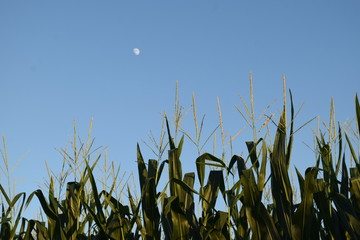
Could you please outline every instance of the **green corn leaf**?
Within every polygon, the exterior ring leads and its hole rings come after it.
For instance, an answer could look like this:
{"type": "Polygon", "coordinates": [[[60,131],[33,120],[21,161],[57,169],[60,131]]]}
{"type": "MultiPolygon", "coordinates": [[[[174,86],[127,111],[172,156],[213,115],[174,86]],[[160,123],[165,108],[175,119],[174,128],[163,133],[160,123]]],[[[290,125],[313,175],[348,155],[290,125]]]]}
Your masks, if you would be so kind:
{"type": "Polygon", "coordinates": [[[261,231],[265,232],[268,237],[267,239],[275,240],[280,239],[280,235],[277,230],[274,222],[268,211],[265,207],[263,203],[260,203],[260,213],[258,217],[259,221],[260,222],[264,221],[264,225],[262,225],[266,227],[266,230],[264,229],[261,231]]]}
{"type": "Polygon", "coordinates": [[[347,199],[348,198],[349,186],[349,178],[346,163],[345,158],[345,154],[344,157],[342,161],[342,176],[341,180],[340,193],[344,195],[347,199]]]}
{"type": "Polygon", "coordinates": [[[0,238],[3,239],[11,239],[11,238],[10,235],[11,237],[10,231],[11,233],[11,227],[9,222],[3,222],[0,226],[1,230],[0,231],[0,238]]]}
{"type": "Polygon", "coordinates": [[[258,190],[262,192],[265,186],[266,171],[267,159],[267,150],[265,141],[263,141],[262,148],[261,147],[262,159],[261,163],[260,172],[258,178],[258,190]]]}
{"type": "Polygon", "coordinates": [[[92,173],[92,171],[87,161],[85,161],[87,170],[88,170],[88,175],[90,180],[92,192],[93,197],[95,204],[95,208],[96,206],[98,220],[103,224],[105,223],[105,217],[103,212],[102,205],[100,201],[99,195],[94,177],[92,173]]]}
{"type": "Polygon", "coordinates": [[[211,163],[206,163],[206,160],[211,161],[218,163],[218,164],[214,166],[220,166],[224,168],[229,172],[224,162],[218,158],[208,153],[204,153],[196,159],[196,164],[199,181],[201,186],[203,186],[204,182],[205,172],[205,165],[211,165],[211,163]]]}
{"type": "Polygon", "coordinates": [[[181,138],[177,147],[179,156],[179,158],[181,154],[184,141],[184,134],[181,138]]]}
{"type": "Polygon", "coordinates": [[[95,221],[96,225],[99,230],[99,232],[98,237],[103,238],[109,237],[106,234],[106,228],[104,220],[100,216],[99,218],[99,214],[95,213],[91,207],[89,206],[82,200],[83,205],[85,208],[89,213],[93,220],[95,221]]]}
{"type": "Polygon", "coordinates": [[[8,205],[9,204],[10,204],[11,201],[9,197],[4,189],[0,183],[0,190],[8,205]]]}
{"type": "Polygon", "coordinates": [[[359,160],[357,155],[351,142],[347,134],[345,134],[346,139],[349,146],[352,157],[355,162],[356,165],[360,172],[360,169],[359,160]]]}
{"type": "Polygon", "coordinates": [[[145,163],[140,150],[139,144],[137,144],[137,159],[138,171],[140,184],[140,188],[142,189],[144,185],[145,180],[148,176],[148,174],[145,163]]]}
{"type": "Polygon", "coordinates": [[[155,179],[153,178],[146,178],[145,183],[142,194],[142,208],[145,228],[147,237],[149,237],[152,239],[160,239],[161,234],[160,229],[160,216],[157,205],[156,190],[155,183],[155,179]]]}
{"type": "Polygon", "coordinates": [[[15,208],[16,204],[21,197],[22,197],[22,202],[21,200],[20,206],[18,210],[17,215],[14,222],[14,219],[13,222],[11,232],[11,238],[13,238],[15,237],[19,222],[21,218],[21,216],[25,202],[26,194],[24,193],[20,193],[16,195],[13,200],[9,206],[9,210],[11,208],[15,208]]]}
{"type": "Polygon", "coordinates": [[[170,196],[169,198],[165,198],[164,201],[163,218],[162,223],[163,221],[164,230],[166,229],[167,234],[166,235],[172,238],[169,239],[189,239],[190,226],[185,213],[182,209],[179,200],[179,198],[175,196],[170,196]]]}
{"type": "Polygon", "coordinates": [[[339,172],[341,164],[342,157],[342,155],[344,159],[343,153],[342,136],[340,124],[339,122],[338,131],[338,157],[336,165],[335,174],[337,176],[339,172]]]}
{"type": "Polygon", "coordinates": [[[145,234],[145,230],[142,225],[141,222],[140,216],[139,215],[141,203],[141,199],[137,206],[135,203],[129,188],[128,189],[128,197],[131,209],[132,214],[133,216],[130,222],[131,230],[136,222],[137,227],[136,229],[136,233],[138,233],[138,231],[141,231],[141,235],[142,235],[144,239],[145,234]]]}
{"type": "MultiPolygon", "coordinates": [[[[185,211],[194,211],[194,200],[193,191],[189,191],[191,192],[185,190],[186,194],[185,192],[182,196],[182,199],[180,199],[180,202],[184,204],[184,207],[185,211]]],[[[195,173],[191,172],[192,173],[186,173],[182,182],[186,184],[190,189],[187,190],[189,190],[193,189],[195,180],[195,173]]],[[[196,194],[198,194],[197,192],[196,194]]]]}
{"type": "MultiPolygon", "coordinates": [[[[49,236],[47,229],[45,225],[45,223],[39,221],[35,221],[36,227],[37,238],[40,240],[52,239],[50,238],[53,236],[49,236]]],[[[57,238],[52,238],[55,239],[57,238]]]]}
{"type": "Polygon", "coordinates": [[[193,194],[194,193],[200,195],[197,191],[193,189],[194,188],[187,183],[193,184],[193,182],[189,182],[190,181],[194,181],[191,179],[192,180],[188,179],[194,177],[192,176],[188,176],[187,179],[188,177],[187,181],[189,181],[187,182],[174,178],[170,180],[170,181],[180,186],[183,190],[185,192],[189,194],[193,194]]]}
{"type": "Polygon", "coordinates": [[[85,165],[85,169],[80,180],[79,181],[79,182],[81,186],[85,186],[89,179],[89,176],[88,171],[92,170],[91,171],[93,172],[94,170],[101,158],[101,153],[92,164],[90,167],[89,163],[90,164],[88,159],[84,158],[84,162],[87,162],[89,166],[89,168],[88,169],[85,165]]]}
{"type": "Polygon", "coordinates": [[[303,197],[301,202],[294,216],[293,223],[298,230],[299,231],[295,231],[299,234],[298,239],[311,239],[312,235],[311,227],[315,224],[315,211],[313,205],[313,197],[315,181],[315,177],[318,170],[315,168],[307,168],[305,175],[305,180],[303,188],[304,188],[303,197]]]}
{"type": "Polygon", "coordinates": [[[333,166],[332,156],[331,151],[330,145],[324,142],[319,145],[321,159],[323,167],[324,173],[323,171],[325,181],[329,186],[331,188],[331,192],[339,192],[335,173],[333,166]]]}
{"type": "Polygon", "coordinates": [[[237,227],[236,232],[237,239],[250,239],[249,234],[250,236],[250,232],[249,223],[247,219],[246,212],[246,207],[244,206],[242,206],[240,210],[239,217],[240,218],[236,219],[237,223],[237,227]]]}
{"type": "Polygon", "coordinates": [[[100,198],[103,194],[105,197],[106,201],[108,201],[112,210],[113,211],[118,213],[122,216],[129,216],[131,215],[130,210],[128,206],[125,206],[120,202],[112,196],[107,192],[104,189],[100,194],[100,198]]]}
{"type": "Polygon", "coordinates": [[[251,230],[252,235],[252,239],[256,240],[260,240],[262,236],[261,231],[262,233],[262,227],[260,223],[260,221],[257,221],[255,213],[253,213],[254,209],[249,207],[245,207],[246,214],[247,220],[249,223],[251,230]]]}
{"type": "MultiPolygon", "coordinates": [[[[169,169],[169,179],[173,179],[174,178],[182,180],[182,168],[180,160],[180,153],[178,149],[176,148],[168,151],[169,169]]],[[[171,183],[170,184],[170,195],[173,196],[178,196],[180,197],[182,192],[180,187],[171,183]]]]}
{"type": "Polygon", "coordinates": [[[323,180],[317,180],[314,186],[314,198],[317,208],[318,206],[319,212],[319,217],[323,220],[324,224],[326,230],[330,236],[331,239],[341,239],[343,238],[341,234],[340,224],[340,220],[335,210],[332,206],[332,204],[326,192],[325,193],[324,182],[323,180]]]}
{"type": "Polygon", "coordinates": [[[225,194],[225,187],[224,183],[223,172],[214,170],[210,172],[207,183],[204,189],[202,195],[204,200],[202,203],[203,213],[209,213],[213,208],[214,210],[219,190],[221,191],[221,193],[225,194]]]}
{"type": "Polygon", "coordinates": [[[242,188],[242,184],[241,179],[236,182],[234,184],[228,191],[236,196],[235,200],[236,199],[238,200],[242,197],[243,197],[241,192],[240,191],[242,190],[241,186],[242,188]]]}
{"type": "Polygon", "coordinates": [[[279,221],[280,227],[284,233],[283,238],[289,238],[291,235],[291,224],[292,192],[292,188],[288,174],[288,162],[286,158],[286,109],[284,105],[284,109],[280,118],[273,146],[273,151],[270,156],[271,178],[271,188],[275,206],[276,214],[279,221]]]}
{"type": "Polygon", "coordinates": [[[47,203],[45,198],[41,190],[37,190],[35,191],[29,195],[28,200],[27,198],[26,207],[30,203],[34,195],[39,199],[41,206],[42,210],[45,212],[46,216],[50,218],[55,221],[57,220],[57,217],[56,213],[53,212],[52,207],[51,209],[48,203],[47,203]]]}
{"type": "Polygon", "coordinates": [[[242,173],[243,172],[241,171],[246,169],[245,161],[241,156],[237,155],[233,155],[233,156],[230,161],[228,169],[227,174],[231,173],[231,170],[235,163],[237,164],[237,167],[239,178],[241,178],[242,173]]]}
{"type": "Polygon", "coordinates": [[[354,168],[350,168],[350,177],[352,178],[356,178],[360,177],[360,172],[358,168],[356,167],[352,167],[354,168]]]}
{"type": "MultiPolygon", "coordinates": [[[[22,196],[22,202],[21,200],[20,205],[17,211],[17,215],[16,215],[15,219],[11,219],[12,224],[10,230],[9,235],[12,240],[16,234],[16,233],[21,216],[23,208],[24,208],[26,195],[25,193],[21,193],[17,194],[11,201],[10,199],[3,188],[0,183],[0,188],[1,192],[5,199],[8,205],[8,208],[6,212],[6,215],[4,217],[4,209],[3,210],[2,212],[3,216],[1,217],[0,224],[3,226],[2,229],[4,236],[7,236],[8,232],[7,225],[7,219],[11,213],[12,210],[16,208],[16,205],[21,198],[22,196]]],[[[4,207],[3,203],[1,208],[4,208],[4,207]]]]}
{"type": "Polygon", "coordinates": [[[227,205],[230,211],[231,218],[235,220],[235,224],[237,223],[237,219],[239,219],[239,209],[237,204],[240,198],[240,194],[238,194],[236,195],[234,191],[230,190],[226,190],[225,193],[226,198],[225,202],[227,205]]]}
{"type": "Polygon", "coordinates": [[[204,238],[205,239],[230,239],[229,231],[227,227],[228,215],[228,213],[226,212],[218,211],[216,214],[208,223],[211,227],[212,228],[209,228],[204,238]]]}
{"type": "Polygon", "coordinates": [[[162,208],[161,215],[161,219],[162,229],[164,233],[165,237],[165,239],[171,239],[172,235],[172,227],[171,214],[169,210],[170,208],[167,206],[168,202],[168,198],[166,194],[167,193],[161,193],[160,196],[162,208]]]}
{"type": "MultiPolygon", "coordinates": [[[[29,220],[27,226],[27,227],[25,231],[20,231],[25,233],[24,240],[31,239],[33,239],[31,233],[35,231],[36,231],[35,226],[36,222],[33,220],[29,220]]],[[[27,219],[23,219],[25,223],[26,220],[27,219]]],[[[22,224],[25,225],[25,224],[26,223],[22,224]]]]}
{"type": "Polygon", "coordinates": [[[360,178],[358,177],[356,178],[352,178],[350,181],[350,187],[351,201],[355,211],[358,216],[360,216],[360,178]]]}
{"type": "Polygon", "coordinates": [[[165,164],[169,164],[169,161],[168,160],[164,160],[160,165],[158,172],[157,170],[156,181],[156,186],[157,186],[161,177],[163,170],[165,164]]]}
{"type": "Polygon", "coordinates": [[[251,208],[256,206],[255,205],[260,201],[261,201],[260,197],[260,193],[258,190],[253,171],[250,169],[243,171],[243,176],[240,181],[243,187],[244,201],[244,205],[251,208]]]}
{"type": "Polygon", "coordinates": [[[169,141],[170,150],[171,150],[175,149],[175,145],[172,137],[171,136],[170,129],[168,121],[167,116],[165,116],[166,123],[168,135],[169,141]]]}
{"type": "Polygon", "coordinates": [[[67,185],[66,193],[65,208],[62,215],[60,216],[64,216],[64,219],[60,222],[66,222],[65,233],[67,237],[67,239],[75,240],[78,234],[81,229],[82,228],[80,222],[79,224],[79,220],[81,216],[81,200],[80,202],[81,187],[79,183],[77,182],[68,182],[67,185]]]}
{"type": "MultiPolygon", "coordinates": [[[[290,128],[289,139],[286,152],[286,163],[287,169],[288,169],[290,162],[290,161],[292,150],[294,130],[294,107],[292,93],[290,89],[289,92],[290,97],[291,111],[291,117],[290,128]]],[[[285,120],[285,124],[286,126],[286,122],[285,120]]]]}
{"type": "Polygon", "coordinates": [[[28,222],[26,218],[22,217],[21,219],[21,223],[18,231],[20,232],[18,233],[23,235],[25,233],[26,223],[28,222]]]}
{"type": "Polygon", "coordinates": [[[340,219],[340,223],[348,233],[351,237],[351,239],[356,239],[360,238],[360,222],[355,211],[355,210],[352,205],[351,202],[342,195],[336,192],[333,196],[334,203],[338,211],[338,214],[340,219]]]}
{"type": "Polygon", "coordinates": [[[38,199],[40,203],[42,209],[45,213],[48,219],[48,227],[46,230],[46,234],[47,234],[52,237],[50,237],[50,238],[58,240],[59,239],[63,240],[67,239],[67,238],[63,229],[61,226],[61,222],[60,217],[57,212],[60,205],[54,198],[49,199],[50,203],[48,204],[41,190],[37,190],[30,194],[30,195],[28,199],[27,198],[26,206],[29,204],[35,194],[38,199]]]}
{"type": "Polygon", "coordinates": [[[252,163],[256,168],[256,171],[259,167],[259,163],[256,151],[256,147],[257,143],[256,145],[253,141],[249,141],[247,142],[246,143],[246,144],[249,154],[250,159],[252,163]]]}
{"type": "MultiPolygon", "coordinates": [[[[182,168],[180,158],[182,147],[184,140],[184,136],[182,136],[181,140],[180,140],[178,148],[176,148],[170,133],[170,130],[167,118],[166,117],[166,122],[168,133],[170,149],[168,152],[168,160],[169,166],[168,164],[169,170],[169,179],[175,178],[181,180],[182,178],[182,168]]],[[[171,196],[177,196],[181,197],[182,191],[181,193],[181,188],[173,183],[170,182],[170,192],[171,196]]]]}
{"type": "Polygon", "coordinates": [[[153,159],[149,159],[148,164],[148,178],[156,178],[158,166],[158,161],[153,159]]]}
{"type": "Polygon", "coordinates": [[[304,198],[304,185],[305,181],[303,177],[296,167],[295,168],[297,174],[300,191],[301,199],[302,201],[304,198]]]}

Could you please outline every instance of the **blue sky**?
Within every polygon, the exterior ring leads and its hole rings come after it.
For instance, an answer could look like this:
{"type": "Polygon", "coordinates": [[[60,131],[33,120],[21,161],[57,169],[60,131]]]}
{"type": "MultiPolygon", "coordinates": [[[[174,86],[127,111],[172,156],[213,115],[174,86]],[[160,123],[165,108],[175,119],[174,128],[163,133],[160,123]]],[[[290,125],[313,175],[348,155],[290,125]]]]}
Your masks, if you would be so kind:
{"type": "MultiPolygon", "coordinates": [[[[296,121],[296,128],[317,115],[328,122],[330,99],[334,97],[337,117],[340,122],[354,118],[354,95],[359,92],[360,60],[360,3],[355,1],[159,1],[35,1],[0,1],[0,87],[1,107],[0,132],[6,136],[11,167],[24,153],[28,153],[13,173],[13,179],[28,178],[17,185],[18,190],[32,192],[46,179],[45,159],[56,173],[63,157],[54,149],[64,147],[72,136],[73,120],[77,120],[78,134],[85,138],[90,119],[94,119],[93,135],[95,139],[95,146],[108,146],[109,160],[121,165],[121,172],[136,172],[136,142],[140,143],[146,159],[155,157],[146,148],[142,140],[148,141],[147,134],[151,131],[157,136],[161,126],[161,112],[173,113],[175,93],[175,81],[179,81],[180,104],[186,109],[191,109],[191,94],[195,92],[199,117],[206,113],[204,132],[209,134],[218,123],[217,108],[217,96],[221,102],[225,128],[231,136],[244,127],[245,123],[233,105],[242,106],[239,94],[248,100],[249,92],[249,72],[253,73],[256,112],[258,116],[266,106],[277,100],[268,112],[279,116],[282,102],[282,73],[286,76],[288,88],[292,89],[296,109],[305,103],[296,121]],[[133,48],[139,48],[142,52],[139,56],[133,55],[133,48]]],[[[312,144],[311,131],[317,124],[313,124],[296,134],[293,164],[303,170],[316,162],[313,153],[303,143],[312,144]]],[[[195,171],[194,146],[186,139],[184,150],[184,167],[186,171],[195,171]]],[[[253,139],[248,129],[236,139],[234,154],[246,154],[244,142],[253,139]]],[[[190,111],[183,125],[189,132],[194,133],[190,111]]],[[[211,143],[207,148],[212,151],[211,143]]]]}

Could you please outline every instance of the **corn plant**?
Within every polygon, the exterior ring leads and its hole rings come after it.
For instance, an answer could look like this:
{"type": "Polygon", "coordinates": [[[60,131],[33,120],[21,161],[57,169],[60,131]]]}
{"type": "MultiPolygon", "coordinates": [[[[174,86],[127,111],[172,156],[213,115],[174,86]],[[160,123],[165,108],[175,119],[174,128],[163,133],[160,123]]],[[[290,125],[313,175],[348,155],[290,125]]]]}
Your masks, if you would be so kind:
{"type": "MultiPolygon", "coordinates": [[[[105,177],[97,179],[94,174],[102,157],[102,152],[92,151],[93,141],[89,136],[87,142],[77,145],[76,127],[70,155],[66,148],[60,150],[64,159],[62,173],[58,176],[49,170],[49,180],[44,189],[39,189],[31,193],[26,199],[26,193],[11,194],[0,184],[1,213],[0,222],[0,239],[52,239],[56,240],[71,239],[253,239],[360,239],[360,171],[359,154],[356,150],[355,141],[360,139],[360,109],[358,97],[355,97],[356,130],[351,130],[348,124],[336,126],[332,101],[328,141],[325,133],[319,132],[315,137],[317,156],[313,165],[308,167],[304,173],[295,168],[300,193],[299,201],[295,201],[296,194],[289,174],[295,133],[294,124],[296,116],[294,108],[292,92],[289,92],[290,105],[285,93],[279,120],[275,122],[270,115],[257,131],[256,124],[258,120],[255,116],[251,79],[250,107],[244,104],[247,117],[240,112],[252,130],[252,140],[244,141],[245,155],[233,154],[228,158],[225,152],[226,140],[219,99],[218,104],[219,124],[204,143],[200,143],[204,117],[198,127],[195,98],[193,94],[193,112],[196,135],[193,137],[180,126],[184,115],[179,105],[177,91],[174,118],[175,135],[172,134],[168,118],[164,113],[159,145],[151,133],[150,139],[155,143],[154,153],[157,159],[144,160],[139,143],[137,147],[137,167],[140,193],[133,192],[127,184],[127,202],[119,197],[123,194],[117,192],[126,186],[119,186],[118,180],[119,172],[112,164],[113,174],[112,182],[107,185],[105,177]],[[195,146],[198,154],[193,158],[194,172],[183,173],[182,151],[184,151],[185,135],[195,146]],[[204,151],[204,147],[211,137],[215,137],[219,129],[223,151],[219,157],[204,151]],[[22,216],[23,210],[37,198],[43,213],[43,218],[26,219],[22,216]],[[276,125],[276,131],[272,140],[269,131],[262,137],[258,136],[262,128],[266,127],[270,120],[276,125]],[[217,205],[223,198],[226,210],[219,210],[217,205]],[[66,187],[66,191],[63,195],[61,190],[66,187]],[[265,199],[265,194],[272,197],[265,199]],[[167,157],[163,161],[167,149],[167,157]],[[180,131],[184,135],[179,137],[180,131]],[[15,206],[17,211],[13,214],[15,206]]],[[[233,141],[242,130],[229,139],[230,147],[233,141]]]]}

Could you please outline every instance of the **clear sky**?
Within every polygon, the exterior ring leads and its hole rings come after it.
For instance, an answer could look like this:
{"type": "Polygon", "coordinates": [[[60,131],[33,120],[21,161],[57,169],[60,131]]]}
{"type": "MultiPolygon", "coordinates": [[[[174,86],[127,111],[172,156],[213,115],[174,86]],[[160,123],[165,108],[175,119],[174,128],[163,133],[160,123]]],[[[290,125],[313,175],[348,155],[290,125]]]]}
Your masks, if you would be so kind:
{"type": "MultiPolygon", "coordinates": [[[[186,109],[191,109],[191,94],[195,92],[199,117],[206,113],[204,132],[209,133],[218,125],[217,106],[217,96],[221,102],[225,129],[231,136],[247,125],[233,105],[242,106],[239,94],[248,100],[249,92],[249,73],[253,72],[256,114],[260,114],[264,108],[277,99],[268,112],[278,117],[282,102],[282,73],[286,76],[288,88],[292,90],[296,109],[305,103],[295,123],[296,128],[317,115],[328,122],[330,100],[334,96],[337,118],[341,122],[354,117],[354,97],[360,88],[360,2],[355,0],[337,1],[261,1],[234,0],[224,1],[116,1],[112,0],[102,1],[83,0],[71,1],[0,1],[0,132],[6,136],[11,167],[24,153],[28,153],[12,174],[13,180],[28,178],[17,185],[18,190],[32,192],[46,179],[45,159],[56,173],[63,157],[54,149],[64,147],[72,135],[74,118],[77,122],[79,133],[85,140],[90,119],[94,119],[93,135],[95,139],[95,146],[108,146],[108,158],[121,166],[121,172],[136,172],[136,142],[140,143],[146,159],[156,157],[147,150],[142,140],[148,141],[147,135],[151,130],[156,137],[161,127],[161,112],[173,113],[175,93],[175,81],[179,81],[180,104],[186,109]],[[140,55],[133,54],[134,48],[140,48],[140,55]]],[[[311,132],[315,123],[296,134],[293,164],[303,170],[315,163],[314,155],[303,143],[312,144],[311,132]]],[[[252,139],[251,132],[244,131],[236,140],[234,153],[246,155],[245,142],[252,139]]],[[[184,167],[186,171],[195,171],[195,154],[184,154],[184,167]]],[[[194,134],[190,110],[184,124],[188,131],[194,134]]],[[[184,152],[193,153],[194,147],[186,138],[184,152]]],[[[212,151],[211,143],[206,149],[212,151]]]]}

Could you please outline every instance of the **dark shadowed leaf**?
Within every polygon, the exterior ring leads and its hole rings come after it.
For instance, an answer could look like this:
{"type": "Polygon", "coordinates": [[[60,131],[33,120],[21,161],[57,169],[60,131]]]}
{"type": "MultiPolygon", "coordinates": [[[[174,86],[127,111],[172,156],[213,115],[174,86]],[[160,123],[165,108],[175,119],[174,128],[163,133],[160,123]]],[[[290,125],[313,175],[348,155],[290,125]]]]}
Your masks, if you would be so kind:
{"type": "MultiPolygon", "coordinates": [[[[204,153],[196,159],[196,164],[199,181],[201,186],[203,186],[204,182],[205,172],[205,165],[212,165],[211,163],[207,163],[206,160],[211,161],[217,163],[219,163],[214,166],[222,167],[226,169],[227,169],[225,164],[223,161],[209,153],[204,153]]],[[[228,171],[229,173],[229,170],[228,171]]]]}

